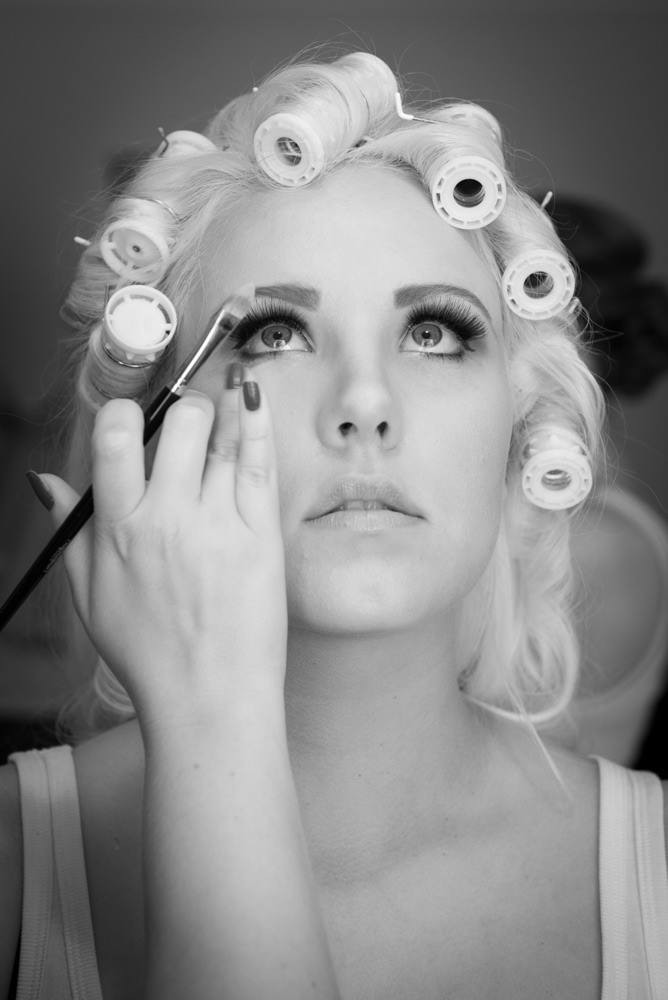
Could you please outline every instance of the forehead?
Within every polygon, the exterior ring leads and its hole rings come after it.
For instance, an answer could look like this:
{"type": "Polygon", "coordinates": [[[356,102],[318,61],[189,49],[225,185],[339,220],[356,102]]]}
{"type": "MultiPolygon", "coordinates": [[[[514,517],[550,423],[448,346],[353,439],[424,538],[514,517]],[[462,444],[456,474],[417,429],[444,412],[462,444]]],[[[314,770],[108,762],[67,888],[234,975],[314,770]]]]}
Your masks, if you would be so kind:
{"type": "Polygon", "coordinates": [[[474,238],[450,226],[435,213],[428,196],[414,178],[398,171],[366,165],[349,166],[305,188],[270,191],[245,196],[236,207],[232,218],[215,222],[207,236],[203,267],[204,289],[208,308],[248,281],[258,285],[295,282],[314,286],[321,292],[323,307],[338,302],[343,293],[348,301],[373,295],[380,300],[391,296],[396,287],[416,283],[445,283],[460,286],[477,295],[497,322],[501,316],[499,282],[475,246],[474,238]]]}

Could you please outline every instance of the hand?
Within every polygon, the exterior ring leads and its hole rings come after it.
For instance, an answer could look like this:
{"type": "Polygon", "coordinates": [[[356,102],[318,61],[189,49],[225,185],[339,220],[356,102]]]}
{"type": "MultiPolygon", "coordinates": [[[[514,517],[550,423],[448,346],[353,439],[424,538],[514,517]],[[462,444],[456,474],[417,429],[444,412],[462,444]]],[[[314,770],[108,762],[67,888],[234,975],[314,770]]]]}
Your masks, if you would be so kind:
{"type": "MultiPolygon", "coordinates": [[[[212,712],[229,691],[252,691],[267,684],[282,696],[287,628],[285,577],[271,421],[266,399],[254,410],[245,405],[246,390],[224,389],[214,429],[214,406],[208,397],[190,391],[166,413],[149,483],[145,482],[142,411],[132,400],[112,400],[97,415],[92,444],[95,517],[68,547],[64,556],[77,611],[97,650],[128,691],[140,716],[152,721],[187,718],[193,713],[212,712]]],[[[78,498],[60,478],[42,476],[55,498],[52,515],[58,525],[78,498]]]]}

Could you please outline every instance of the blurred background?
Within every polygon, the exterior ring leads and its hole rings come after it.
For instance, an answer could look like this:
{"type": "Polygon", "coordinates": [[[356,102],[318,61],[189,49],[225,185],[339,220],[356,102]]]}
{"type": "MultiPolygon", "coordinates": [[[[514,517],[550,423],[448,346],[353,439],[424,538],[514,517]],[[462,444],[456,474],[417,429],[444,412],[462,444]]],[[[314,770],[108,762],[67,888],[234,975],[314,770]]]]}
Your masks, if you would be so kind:
{"type": "MultiPolygon", "coordinates": [[[[2,0],[0,5],[3,209],[1,218],[3,319],[0,334],[0,596],[2,600],[47,538],[48,522],[24,480],[26,468],[45,469],[45,442],[53,426],[58,347],[67,330],[57,315],[79,253],[73,237],[87,237],[97,217],[96,200],[106,164],[119,149],[158,145],[158,130],[198,129],[220,104],[257,84],[268,71],[303,48],[326,41],[377,52],[417,95],[471,99],[490,109],[502,123],[520,178],[532,192],[554,191],[557,212],[560,198],[573,197],[615,209],[643,236],[647,246],[646,274],[665,282],[668,270],[665,99],[668,95],[668,14],[664,0],[561,0],[359,0],[337,4],[315,0],[2,0]]],[[[66,673],[54,668],[37,595],[0,637],[0,719],[21,721],[52,712],[67,686],[66,673]]],[[[664,376],[642,394],[612,402],[625,444],[620,460],[637,493],[660,514],[668,512],[668,383],[664,376]]]]}

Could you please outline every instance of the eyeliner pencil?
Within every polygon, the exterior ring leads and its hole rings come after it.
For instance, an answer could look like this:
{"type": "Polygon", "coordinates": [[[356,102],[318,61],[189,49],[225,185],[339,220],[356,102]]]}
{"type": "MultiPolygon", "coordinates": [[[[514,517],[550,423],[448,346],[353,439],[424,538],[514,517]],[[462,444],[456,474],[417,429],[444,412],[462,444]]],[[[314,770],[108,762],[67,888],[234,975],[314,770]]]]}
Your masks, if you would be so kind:
{"type": "MultiPolygon", "coordinates": [[[[220,346],[234,330],[250,307],[249,295],[253,292],[252,286],[248,286],[226,300],[210,321],[209,327],[200,344],[186,360],[172,383],[163,387],[144,410],[144,423],[143,444],[147,444],[161,426],[167,411],[182,395],[190,381],[216,348],[220,346]]],[[[16,586],[0,609],[0,632],[4,628],[41,580],[46,575],[68,545],[92,515],[94,507],[93,491],[90,485],[75,506],[50,539],[16,586]]]]}

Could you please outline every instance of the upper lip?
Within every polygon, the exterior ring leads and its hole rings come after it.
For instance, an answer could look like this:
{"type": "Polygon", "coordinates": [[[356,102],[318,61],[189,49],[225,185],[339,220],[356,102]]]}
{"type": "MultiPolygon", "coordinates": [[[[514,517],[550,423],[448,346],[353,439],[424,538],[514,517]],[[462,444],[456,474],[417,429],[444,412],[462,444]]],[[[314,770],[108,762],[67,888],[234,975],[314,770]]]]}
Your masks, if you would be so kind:
{"type": "Polygon", "coordinates": [[[379,503],[384,507],[413,517],[423,517],[419,510],[406,497],[402,490],[392,480],[376,477],[365,477],[357,476],[338,480],[329,486],[324,488],[318,500],[308,512],[306,516],[307,520],[313,520],[335,511],[348,502],[353,501],[363,502],[365,501],[379,503]]]}

